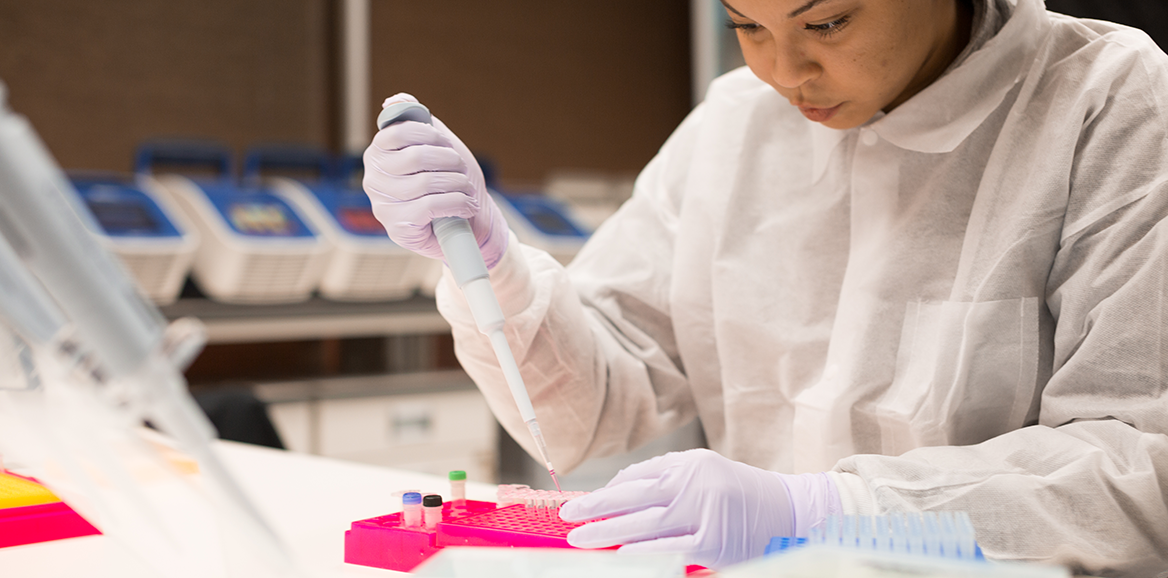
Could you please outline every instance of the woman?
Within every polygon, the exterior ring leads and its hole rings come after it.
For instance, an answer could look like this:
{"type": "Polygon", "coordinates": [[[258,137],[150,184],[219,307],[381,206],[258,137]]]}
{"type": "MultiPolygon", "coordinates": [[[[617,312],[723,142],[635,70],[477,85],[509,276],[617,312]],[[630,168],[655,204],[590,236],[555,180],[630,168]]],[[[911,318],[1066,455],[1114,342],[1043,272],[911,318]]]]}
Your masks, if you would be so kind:
{"type": "MultiPolygon", "coordinates": [[[[967,510],[990,558],[1058,562],[1093,574],[1145,576],[1168,569],[1168,153],[1168,60],[1142,32],[1047,13],[1039,0],[725,0],[749,67],[720,77],[639,177],[633,198],[602,226],[566,271],[545,254],[512,240],[466,147],[441,124],[401,123],[382,131],[367,150],[365,187],[380,220],[399,244],[440,258],[427,223],[436,216],[470,217],[509,323],[508,332],[557,465],[569,467],[588,457],[624,451],[699,416],[712,450],[671,454],[629,467],[604,488],[563,508],[566,519],[610,518],[578,528],[568,539],[579,546],[686,552],[692,562],[718,568],[759,554],[771,536],[800,535],[832,513],[967,510]]],[[[439,287],[439,308],[452,325],[460,359],[512,436],[529,441],[491,352],[449,277],[439,287]]]]}

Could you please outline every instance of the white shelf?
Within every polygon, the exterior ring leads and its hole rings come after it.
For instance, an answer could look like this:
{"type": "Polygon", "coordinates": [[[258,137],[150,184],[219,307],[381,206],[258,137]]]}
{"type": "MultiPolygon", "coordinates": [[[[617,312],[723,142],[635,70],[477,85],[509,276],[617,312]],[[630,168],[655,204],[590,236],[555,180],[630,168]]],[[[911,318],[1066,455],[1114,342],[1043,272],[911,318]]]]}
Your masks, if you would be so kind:
{"type": "Polygon", "coordinates": [[[283,341],[336,338],[449,333],[449,325],[438,313],[433,299],[419,296],[407,300],[391,302],[367,303],[335,302],[317,298],[302,303],[279,305],[239,305],[219,303],[206,299],[184,299],[160,308],[166,318],[195,317],[207,327],[207,343],[231,343],[283,341]]]}

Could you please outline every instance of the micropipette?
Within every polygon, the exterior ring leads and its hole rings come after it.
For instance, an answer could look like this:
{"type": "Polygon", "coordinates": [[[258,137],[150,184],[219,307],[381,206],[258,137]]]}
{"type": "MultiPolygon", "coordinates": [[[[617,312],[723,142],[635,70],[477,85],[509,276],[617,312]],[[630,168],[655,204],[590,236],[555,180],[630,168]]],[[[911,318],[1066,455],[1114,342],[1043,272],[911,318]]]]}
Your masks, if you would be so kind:
{"type": "MultiPolygon", "coordinates": [[[[519,412],[532,435],[537,449],[558,491],[560,486],[553,467],[527,391],[503,330],[505,319],[490,283],[487,269],[477,242],[467,220],[455,217],[434,218],[432,226],[446,261],[455,281],[466,297],[478,329],[489,338],[519,412]]],[[[377,118],[378,130],[400,121],[431,123],[431,114],[422,104],[411,102],[399,102],[384,108],[377,118]]]]}

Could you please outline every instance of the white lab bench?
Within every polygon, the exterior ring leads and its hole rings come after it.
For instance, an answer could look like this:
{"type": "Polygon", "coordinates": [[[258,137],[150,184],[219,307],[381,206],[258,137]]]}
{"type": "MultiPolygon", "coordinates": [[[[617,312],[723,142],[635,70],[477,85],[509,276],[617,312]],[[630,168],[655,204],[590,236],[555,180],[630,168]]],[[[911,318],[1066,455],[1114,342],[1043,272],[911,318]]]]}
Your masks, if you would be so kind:
{"type": "MultiPolygon", "coordinates": [[[[214,441],[217,451],[276,532],[314,578],[395,576],[401,573],[343,563],[344,533],[352,521],[383,515],[401,509],[391,494],[406,488],[448,494],[448,482],[442,477],[366,465],[237,443],[214,441]]],[[[89,536],[0,549],[0,576],[16,578],[156,578],[145,566],[111,540],[103,536],[89,536]]],[[[467,485],[467,498],[494,501],[495,486],[471,481],[467,485]]],[[[473,480],[477,474],[472,470],[467,475],[473,480]]]]}
{"type": "MultiPolygon", "coordinates": [[[[442,477],[366,465],[237,443],[216,441],[215,448],[250,497],[311,578],[336,578],[408,576],[404,573],[343,563],[344,533],[353,521],[385,514],[401,509],[392,492],[409,489],[447,493],[449,483],[442,477]]],[[[144,565],[109,538],[98,535],[0,549],[0,576],[18,578],[157,578],[144,565]]],[[[467,498],[494,502],[495,485],[467,482],[467,498]]]]}

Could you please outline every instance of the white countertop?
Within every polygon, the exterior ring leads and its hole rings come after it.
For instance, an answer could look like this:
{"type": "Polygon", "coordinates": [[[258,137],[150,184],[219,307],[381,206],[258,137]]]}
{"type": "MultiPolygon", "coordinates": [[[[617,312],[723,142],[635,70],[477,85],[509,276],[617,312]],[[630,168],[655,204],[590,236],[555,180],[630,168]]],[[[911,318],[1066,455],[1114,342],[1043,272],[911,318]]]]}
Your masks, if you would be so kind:
{"type": "MultiPolygon", "coordinates": [[[[449,483],[441,477],[329,459],[231,442],[216,442],[217,451],[273,527],[312,577],[367,577],[403,575],[392,571],[343,563],[344,533],[352,521],[383,515],[400,509],[400,500],[392,494],[408,488],[447,495],[449,483]]],[[[0,576],[7,578],[99,578],[103,577],[134,578],[156,576],[127,550],[105,536],[89,536],[0,549],[0,576]]],[[[468,482],[467,498],[494,501],[495,485],[468,482]]]]}

